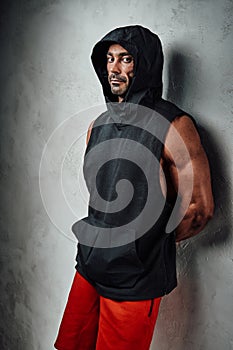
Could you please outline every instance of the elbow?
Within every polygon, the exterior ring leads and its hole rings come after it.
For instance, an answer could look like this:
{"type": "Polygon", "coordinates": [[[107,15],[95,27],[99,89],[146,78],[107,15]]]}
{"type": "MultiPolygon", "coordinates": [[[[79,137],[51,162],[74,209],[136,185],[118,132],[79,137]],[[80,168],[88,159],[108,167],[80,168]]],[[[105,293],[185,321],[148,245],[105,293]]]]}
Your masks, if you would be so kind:
{"type": "Polygon", "coordinates": [[[212,209],[211,207],[211,211],[210,209],[209,211],[206,215],[206,217],[208,221],[213,218],[214,214],[214,205],[212,209]]]}
{"type": "Polygon", "coordinates": [[[198,208],[196,207],[195,213],[193,217],[194,220],[193,221],[194,226],[204,227],[213,217],[214,213],[214,205],[212,202],[210,205],[202,207],[201,209],[200,207],[198,208]]]}
{"type": "Polygon", "coordinates": [[[208,221],[213,218],[214,214],[214,202],[213,197],[211,201],[208,205],[209,206],[206,206],[205,210],[205,214],[207,221],[208,221]]]}
{"type": "Polygon", "coordinates": [[[211,220],[213,216],[213,212],[211,211],[207,211],[203,212],[200,216],[201,216],[200,221],[200,226],[205,227],[207,223],[211,220]]]}
{"type": "Polygon", "coordinates": [[[204,206],[203,204],[197,203],[193,203],[191,204],[190,204],[188,209],[176,230],[176,241],[178,242],[184,239],[186,239],[195,235],[202,231],[205,227],[210,219],[213,217],[214,213],[214,206],[212,205],[204,206]]]}
{"type": "Polygon", "coordinates": [[[209,203],[207,204],[209,205],[204,205],[200,203],[193,203],[190,205],[188,210],[185,216],[187,219],[189,216],[189,219],[192,223],[192,227],[195,228],[204,228],[204,227],[207,223],[213,217],[214,213],[214,206],[213,202],[209,203]]]}
{"type": "Polygon", "coordinates": [[[210,193],[205,200],[201,206],[202,208],[202,214],[204,218],[206,221],[207,222],[211,219],[213,218],[214,214],[214,202],[213,195],[214,194],[210,193]]]}

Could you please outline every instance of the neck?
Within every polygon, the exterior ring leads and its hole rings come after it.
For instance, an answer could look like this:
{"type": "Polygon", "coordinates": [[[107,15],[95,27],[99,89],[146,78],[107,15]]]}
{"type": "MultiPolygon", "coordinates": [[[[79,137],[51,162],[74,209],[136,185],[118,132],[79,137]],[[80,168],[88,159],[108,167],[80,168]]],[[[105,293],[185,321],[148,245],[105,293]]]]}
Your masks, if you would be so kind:
{"type": "Polygon", "coordinates": [[[124,99],[122,96],[118,96],[118,102],[120,103],[125,100],[124,99]]]}

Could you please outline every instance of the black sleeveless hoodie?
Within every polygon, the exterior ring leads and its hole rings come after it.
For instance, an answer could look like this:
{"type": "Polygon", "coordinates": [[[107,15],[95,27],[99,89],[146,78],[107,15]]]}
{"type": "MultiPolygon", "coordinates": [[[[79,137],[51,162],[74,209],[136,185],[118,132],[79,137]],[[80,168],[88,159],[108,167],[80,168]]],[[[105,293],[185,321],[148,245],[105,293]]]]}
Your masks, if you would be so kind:
{"type": "MultiPolygon", "coordinates": [[[[166,226],[173,208],[165,197],[163,210],[159,213],[156,209],[163,200],[159,177],[159,163],[162,154],[164,141],[170,124],[177,116],[188,114],[172,103],[162,99],[162,85],[163,54],[161,43],[157,35],[153,33],[148,29],[138,25],[133,25],[115,29],[102,38],[94,47],[91,58],[94,67],[103,89],[107,110],[95,119],[89,141],[84,156],[84,176],[90,195],[88,210],[88,216],[73,224],[72,229],[78,239],[76,262],[76,269],[95,287],[99,294],[105,297],[117,300],[138,300],[149,299],[162,296],[172,291],[177,286],[176,269],[176,257],[175,232],[166,233],[166,226]],[[117,96],[112,94],[107,78],[106,63],[106,54],[109,46],[114,43],[118,43],[134,56],[134,76],[123,102],[117,104],[117,96]],[[133,194],[131,199],[120,211],[111,211],[111,205],[118,197],[116,188],[118,181],[126,178],[133,185],[133,194]],[[143,118],[151,114],[148,120],[151,122],[152,134],[149,129],[133,125],[136,118],[143,118]],[[97,193],[105,200],[101,210],[96,208],[97,199],[97,193]],[[141,215],[149,199],[154,211],[150,209],[149,214],[141,215]],[[154,214],[155,219],[153,224],[145,230],[144,234],[139,234],[147,225],[154,214]],[[155,167],[151,166],[150,153],[157,159],[155,167]],[[103,160],[106,155],[111,156],[98,168],[99,158],[103,160]],[[107,246],[94,245],[102,237],[107,246]],[[111,236],[113,228],[118,228],[117,237],[111,236]],[[166,120],[161,126],[159,115],[166,120]],[[125,155],[129,151],[133,159],[129,159],[125,155]],[[142,145],[147,151],[141,152],[142,145]],[[140,112],[144,105],[146,111],[140,112]],[[137,158],[142,166],[137,165],[137,158]],[[135,143],[127,144],[125,140],[135,143]],[[148,178],[153,180],[149,185],[148,178]],[[102,229],[110,229],[103,233],[102,229]],[[99,151],[94,152],[98,145],[99,151]],[[130,227],[131,222],[137,223],[130,227]],[[127,238],[123,245],[124,240],[121,236],[127,238]],[[106,232],[109,236],[106,240],[106,232]]],[[[128,191],[128,184],[124,184],[123,190],[128,191]]]]}

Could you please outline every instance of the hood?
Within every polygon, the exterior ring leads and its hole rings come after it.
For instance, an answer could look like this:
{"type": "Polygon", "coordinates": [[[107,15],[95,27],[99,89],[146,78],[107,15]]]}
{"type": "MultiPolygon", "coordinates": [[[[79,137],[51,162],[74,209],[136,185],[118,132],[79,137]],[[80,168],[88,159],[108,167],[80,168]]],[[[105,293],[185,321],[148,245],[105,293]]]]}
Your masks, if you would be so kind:
{"type": "Polygon", "coordinates": [[[106,67],[107,63],[106,56],[108,49],[111,44],[116,43],[125,48],[134,58],[134,77],[123,101],[132,103],[141,104],[152,107],[154,101],[160,99],[162,95],[162,80],[163,58],[162,46],[159,37],[148,29],[138,25],[132,25],[114,29],[107,34],[94,46],[91,57],[92,63],[102,86],[105,99],[106,102],[117,102],[118,100],[117,96],[112,94],[108,80],[107,69],[106,67]]]}

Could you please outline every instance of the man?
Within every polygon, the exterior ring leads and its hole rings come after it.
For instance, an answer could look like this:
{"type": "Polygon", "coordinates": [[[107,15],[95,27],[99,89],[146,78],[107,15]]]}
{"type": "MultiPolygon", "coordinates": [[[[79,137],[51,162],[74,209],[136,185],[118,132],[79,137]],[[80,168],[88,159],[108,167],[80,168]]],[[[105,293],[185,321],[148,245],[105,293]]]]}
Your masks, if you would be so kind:
{"type": "Polygon", "coordinates": [[[105,99],[108,104],[108,109],[90,124],[87,135],[87,147],[84,159],[84,174],[90,194],[89,214],[85,221],[97,230],[100,238],[101,229],[107,227],[120,229],[118,238],[126,232],[129,223],[135,219],[138,227],[127,230],[136,238],[123,244],[107,247],[91,247],[81,241],[88,236],[88,228],[79,225],[83,219],[73,225],[72,230],[81,240],[78,244],[76,272],[55,345],[58,350],[149,350],[162,296],[172,291],[176,286],[175,243],[195,235],[201,231],[212,216],[214,208],[208,160],[201,144],[194,119],[175,105],[162,99],[162,78],[163,54],[159,37],[146,28],[137,25],[118,28],[110,32],[95,45],[92,55],[92,62],[102,85],[105,99]],[[134,185],[134,195],[126,207],[115,213],[108,211],[108,206],[117,198],[115,187],[122,178],[128,179],[134,185]],[[143,235],[137,236],[137,231],[146,226],[147,220],[141,214],[155,188],[158,195],[152,197],[153,210],[147,218],[153,217],[159,202],[158,198],[165,197],[165,205],[160,216],[143,235]],[[145,115],[139,114],[140,123],[146,120],[147,108],[159,115],[167,122],[161,126],[156,117],[150,118],[157,134],[153,136],[149,131],[138,127],[132,123],[141,107],[145,107],[145,115]],[[172,233],[166,233],[166,225],[178,196],[180,200],[180,209],[183,213],[183,219],[172,233]],[[101,169],[96,176],[96,181],[88,177],[99,157],[91,156],[92,152],[97,146],[102,148],[99,155],[111,154],[112,158],[101,169]],[[152,167],[148,153],[144,151],[140,161],[144,161],[142,169],[120,155],[129,149],[134,160],[140,157],[142,144],[159,160],[157,167],[152,167]],[[97,196],[96,187],[106,202],[105,210],[98,210],[95,205],[97,196]],[[179,143],[170,124],[178,131],[186,147],[179,143]],[[153,180],[149,187],[144,175],[147,172],[153,180]],[[127,142],[137,141],[133,145],[128,147],[127,142]],[[187,198],[192,184],[191,199],[187,198]],[[188,208],[184,211],[188,199],[188,208]],[[117,150],[115,140],[119,146],[117,150]]]}

